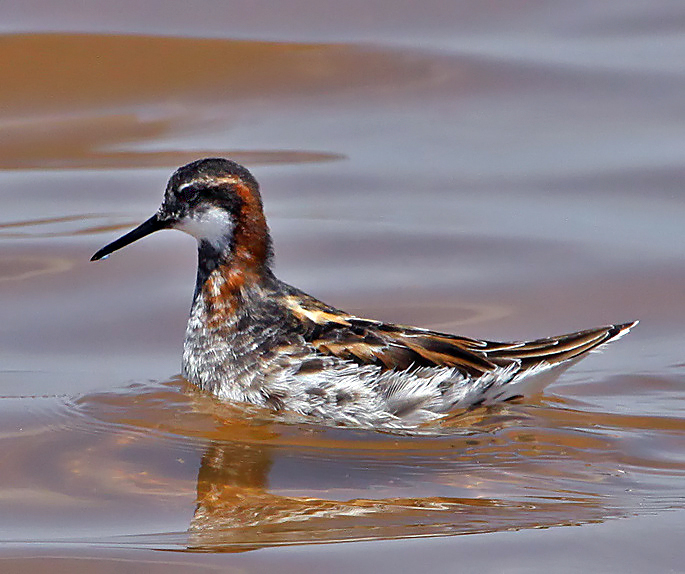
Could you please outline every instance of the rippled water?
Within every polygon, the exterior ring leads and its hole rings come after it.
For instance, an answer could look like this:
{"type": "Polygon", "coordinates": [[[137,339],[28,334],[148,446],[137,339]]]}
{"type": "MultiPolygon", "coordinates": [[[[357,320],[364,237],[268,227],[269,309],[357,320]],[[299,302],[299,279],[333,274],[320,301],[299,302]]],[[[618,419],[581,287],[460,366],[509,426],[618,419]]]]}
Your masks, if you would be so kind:
{"type": "Polygon", "coordinates": [[[669,2],[456,4],[422,3],[422,8],[371,3],[296,3],[277,13],[267,5],[205,1],[192,13],[153,2],[80,5],[28,2],[7,7],[0,34],[0,183],[4,196],[0,225],[0,563],[2,572],[311,571],[527,571],[680,571],[685,527],[685,409],[683,216],[685,7],[669,2]],[[259,180],[275,242],[278,276],[340,308],[374,318],[500,340],[540,337],[617,321],[642,320],[630,335],[574,366],[543,393],[521,402],[457,415],[420,434],[408,435],[320,427],[220,403],[189,387],[176,373],[195,272],[194,241],[178,233],[157,234],[97,265],[87,262],[93,251],[154,212],[172,168],[206,154],[226,156],[249,165],[259,180]]]}

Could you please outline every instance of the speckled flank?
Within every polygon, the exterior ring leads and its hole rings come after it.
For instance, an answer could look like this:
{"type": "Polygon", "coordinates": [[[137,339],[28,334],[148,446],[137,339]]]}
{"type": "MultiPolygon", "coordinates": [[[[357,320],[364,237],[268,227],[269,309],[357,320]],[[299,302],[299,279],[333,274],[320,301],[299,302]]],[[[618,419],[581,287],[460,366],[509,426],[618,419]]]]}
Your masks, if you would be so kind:
{"type": "MultiPolygon", "coordinates": [[[[324,303],[276,279],[270,270],[271,242],[256,181],[245,168],[227,160],[207,158],[178,169],[169,181],[162,207],[141,232],[134,231],[124,237],[138,238],[158,228],[171,227],[190,233],[198,240],[198,274],[183,352],[182,374],[191,382],[222,399],[255,404],[277,410],[289,410],[333,424],[386,428],[407,428],[441,417],[450,411],[503,400],[524,394],[557,365],[569,365],[582,354],[624,334],[636,323],[613,325],[530,342],[496,343],[354,317],[324,303]]],[[[131,242],[118,240],[97,253],[107,252],[131,242]]]]}

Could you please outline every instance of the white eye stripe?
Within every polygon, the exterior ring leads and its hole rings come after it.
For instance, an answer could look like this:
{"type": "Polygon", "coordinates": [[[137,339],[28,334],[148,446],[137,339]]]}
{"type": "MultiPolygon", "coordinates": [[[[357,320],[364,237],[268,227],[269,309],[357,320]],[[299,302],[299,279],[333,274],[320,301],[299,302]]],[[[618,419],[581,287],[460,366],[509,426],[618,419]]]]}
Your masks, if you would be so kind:
{"type": "Polygon", "coordinates": [[[240,184],[242,181],[238,176],[223,176],[225,177],[195,179],[177,186],[177,192],[182,192],[186,189],[193,186],[215,186],[229,184],[240,184]]]}

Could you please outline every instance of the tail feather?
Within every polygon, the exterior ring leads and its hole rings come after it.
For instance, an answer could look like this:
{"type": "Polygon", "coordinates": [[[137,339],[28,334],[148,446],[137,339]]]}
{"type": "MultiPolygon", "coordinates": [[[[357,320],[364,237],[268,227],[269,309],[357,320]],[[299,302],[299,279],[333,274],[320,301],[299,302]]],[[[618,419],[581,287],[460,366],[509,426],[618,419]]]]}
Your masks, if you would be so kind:
{"type": "Polygon", "coordinates": [[[488,358],[497,359],[519,360],[523,371],[542,361],[555,365],[575,357],[618,338],[627,333],[638,321],[610,325],[563,335],[536,340],[525,343],[515,343],[509,348],[494,349],[487,354],[488,358]]]}
{"type": "Polygon", "coordinates": [[[545,338],[521,344],[515,342],[510,349],[498,349],[488,356],[492,358],[520,360],[521,368],[511,380],[493,388],[486,394],[484,404],[490,404],[515,397],[533,394],[542,390],[568,368],[583,358],[584,354],[626,334],[639,321],[610,325],[554,337],[545,338]]]}

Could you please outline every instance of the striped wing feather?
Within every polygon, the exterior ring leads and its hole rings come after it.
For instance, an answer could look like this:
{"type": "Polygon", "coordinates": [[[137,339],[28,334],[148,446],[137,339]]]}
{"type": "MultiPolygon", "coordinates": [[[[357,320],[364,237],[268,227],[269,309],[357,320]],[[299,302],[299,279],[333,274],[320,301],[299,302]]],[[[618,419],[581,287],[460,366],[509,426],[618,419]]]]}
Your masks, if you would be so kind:
{"type": "Polygon", "coordinates": [[[500,367],[519,361],[522,372],[542,362],[555,365],[578,356],[605,343],[629,330],[636,322],[605,326],[573,333],[526,342],[502,343],[471,339],[412,327],[390,324],[354,317],[327,306],[312,298],[298,300],[295,308],[289,304],[290,309],[301,323],[301,330],[307,342],[323,354],[338,357],[361,364],[377,365],[384,369],[400,370],[423,367],[455,367],[472,376],[477,377],[500,367]]]}

